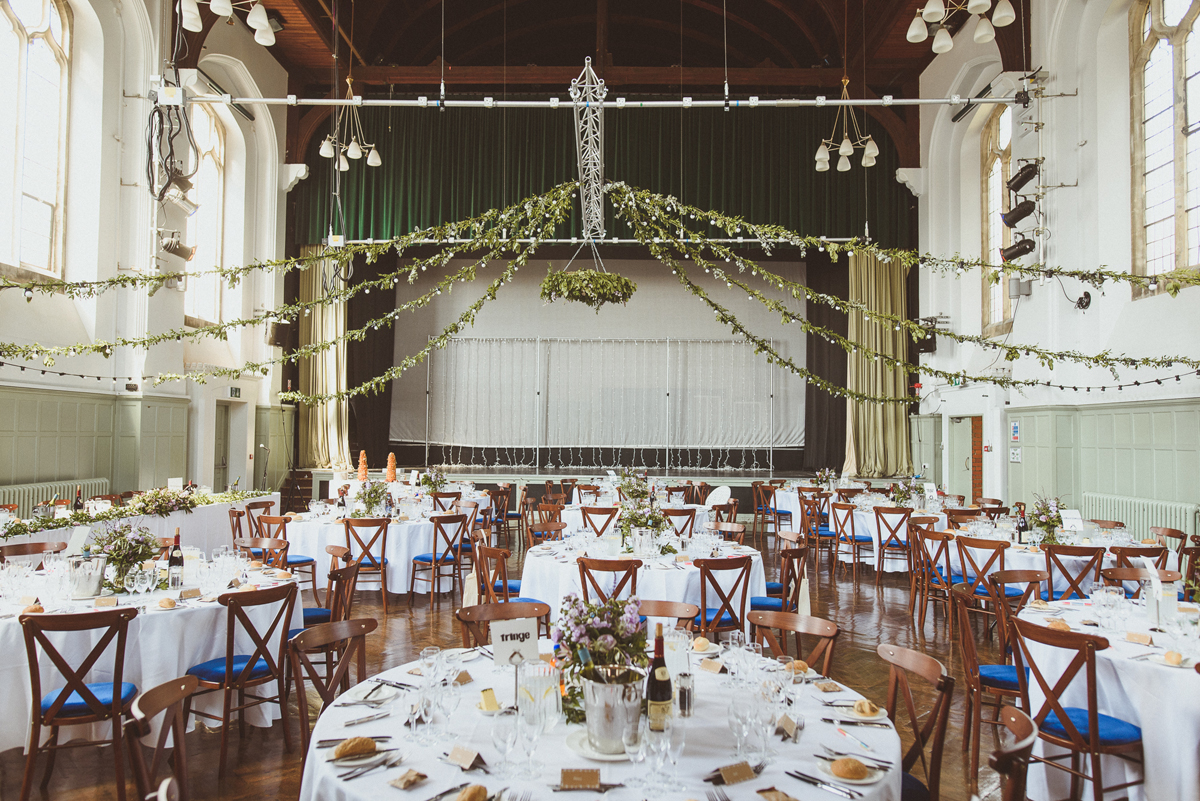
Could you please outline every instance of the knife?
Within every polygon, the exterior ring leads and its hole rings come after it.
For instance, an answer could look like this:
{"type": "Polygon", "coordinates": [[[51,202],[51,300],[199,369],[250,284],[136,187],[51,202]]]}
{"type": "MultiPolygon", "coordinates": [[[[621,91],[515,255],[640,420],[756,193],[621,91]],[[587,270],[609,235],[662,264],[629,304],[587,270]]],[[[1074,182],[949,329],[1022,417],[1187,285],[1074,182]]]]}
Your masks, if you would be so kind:
{"type": "Polygon", "coordinates": [[[467,786],[471,782],[464,782],[457,786],[441,792],[427,799],[427,801],[439,801],[452,793],[456,792],[467,786]]]}
{"type": "Polygon", "coordinates": [[[831,718],[822,718],[822,721],[836,725],[847,725],[890,729],[891,725],[886,723],[865,721],[846,720],[842,720],[831,718]]]}
{"type": "Polygon", "coordinates": [[[846,788],[799,772],[785,771],[786,775],[840,796],[844,798],[853,799],[861,797],[861,793],[857,791],[846,788]]]}
{"type": "Polygon", "coordinates": [[[370,680],[377,682],[381,685],[385,685],[399,689],[417,689],[416,685],[408,684],[376,677],[370,680]]]}
{"type": "Polygon", "coordinates": [[[358,725],[367,722],[387,717],[391,715],[391,711],[387,711],[378,713],[347,721],[342,724],[346,727],[358,725]]]}

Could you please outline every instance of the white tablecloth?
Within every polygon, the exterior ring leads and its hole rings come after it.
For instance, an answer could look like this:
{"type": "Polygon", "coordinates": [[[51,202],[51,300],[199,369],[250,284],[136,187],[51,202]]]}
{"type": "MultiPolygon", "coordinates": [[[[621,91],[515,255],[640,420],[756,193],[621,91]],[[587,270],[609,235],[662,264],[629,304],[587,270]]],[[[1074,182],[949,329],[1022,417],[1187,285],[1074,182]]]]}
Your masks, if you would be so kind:
{"type": "MultiPolygon", "coordinates": [[[[191,666],[225,655],[227,608],[218,603],[193,603],[170,610],[141,611],[128,625],[123,681],[135,684],[140,692],[184,675],[191,666]]],[[[0,696],[0,751],[28,745],[32,697],[24,636],[16,616],[0,620],[0,685],[6,689],[0,696]]],[[[78,666],[99,639],[99,632],[59,632],[46,635],[69,663],[78,666]]],[[[254,726],[268,727],[279,718],[279,705],[263,704],[246,711],[246,720],[254,726]]],[[[90,726],[62,727],[59,742],[82,737],[97,738],[109,735],[109,723],[90,726]]],[[[41,668],[43,696],[65,685],[58,671],[42,651],[41,668]]],[[[87,682],[110,682],[115,641],[88,676],[87,682]]],[[[246,611],[262,634],[273,620],[278,605],[251,608],[246,611]]],[[[222,704],[220,692],[196,698],[193,708],[219,716],[222,704]]],[[[240,630],[235,644],[238,653],[250,655],[255,644],[240,630]]],[[[298,597],[288,629],[303,628],[301,604],[298,597]]],[[[20,613],[20,605],[0,604],[0,614],[20,613]]],[[[258,695],[274,695],[274,685],[265,685],[262,690],[251,690],[258,695]]],[[[145,594],[154,604],[168,592],[145,594]]],[[[80,610],[91,608],[91,602],[77,602],[72,605],[80,610]]],[[[205,720],[207,726],[220,725],[214,721],[205,720]]],[[[49,730],[43,728],[43,737],[48,738],[49,730]]],[[[137,601],[141,606],[143,596],[138,594],[137,601]]]]}
{"type": "MultiPolygon", "coordinates": [[[[1145,784],[1111,794],[1111,798],[1127,794],[1131,800],[1200,799],[1200,692],[1196,692],[1198,678],[1192,667],[1175,668],[1130,658],[1156,649],[1125,641],[1125,631],[1103,631],[1081,625],[1082,619],[1096,617],[1090,610],[1090,602],[1070,601],[1053,604],[1067,610],[1062,617],[1075,629],[1107,637],[1111,647],[1097,654],[1098,711],[1141,727],[1143,739],[1145,784]]],[[[1031,763],[1027,791],[1032,799],[1064,798],[1069,794],[1068,773],[1031,763]]],[[[1038,667],[1053,685],[1075,653],[1030,643],[1038,667]]],[[[1102,765],[1104,785],[1109,786],[1137,778],[1138,769],[1115,757],[1104,757],[1102,765]]],[[[1085,681],[1081,672],[1061,698],[1065,705],[1086,708],[1085,681]]],[[[1128,629],[1147,631],[1141,608],[1130,614],[1128,629]]],[[[1045,699],[1032,679],[1030,686],[1032,711],[1036,714],[1045,699]]],[[[1044,625],[1045,616],[1026,609],[1020,617],[1044,625]]],[[[1044,753],[1051,747],[1038,743],[1034,753],[1044,753]]],[[[1091,797],[1091,785],[1084,788],[1084,797],[1091,797]]]]}
{"type": "MultiPolygon", "coordinates": [[[[555,546],[550,552],[528,551],[521,578],[521,597],[542,601],[551,606],[551,620],[555,619],[565,597],[572,593],[583,596],[578,565],[573,556],[567,556],[562,548],[555,546]]],[[[700,604],[700,570],[691,563],[682,563],[680,568],[675,568],[674,555],[655,560],[643,558],[643,566],[638,575],[637,595],[643,599],[700,604]]],[[[749,597],[766,597],[766,580],[761,554],[751,549],[744,552],[752,557],[745,611],[750,609],[749,597]]],[[[735,579],[734,571],[717,574],[720,585],[727,591],[731,588],[735,579]]],[[[720,602],[710,591],[708,601],[715,607],[720,602]]]]}
{"type": "MultiPolygon", "coordinates": [[[[302,781],[300,801],[375,801],[386,798],[423,800],[466,781],[486,785],[490,794],[508,786],[504,801],[514,801],[530,790],[536,800],[557,797],[546,786],[557,783],[562,768],[599,768],[602,782],[620,783],[635,775],[645,776],[650,768],[645,764],[635,767],[627,762],[592,762],[566,747],[566,736],[583,729],[582,725],[560,723],[541,736],[535,755],[546,767],[540,779],[503,779],[476,771],[466,775],[437,759],[455,744],[477,751],[492,766],[502,759],[491,739],[491,719],[475,709],[480,689],[491,688],[502,705],[513,701],[513,668],[495,668],[484,657],[463,664],[476,681],[456,691],[462,698],[449,723],[456,742],[424,746],[405,740],[405,728],[393,716],[345,729],[344,721],[365,715],[365,707],[329,707],[314,728],[302,781]],[[335,768],[327,763],[331,750],[314,747],[320,739],[386,735],[392,736],[391,745],[407,755],[403,762],[391,769],[375,771],[349,782],[337,779],[335,768]],[[398,791],[387,784],[410,768],[429,775],[429,779],[407,791],[398,791]]],[[[701,778],[717,767],[733,763],[733,739],[727,724],[729,678],[698,672],[696,679],[694,717],[679,720],[687,727],[685,748],[678,767],[683,790],[655,794],[656,801],[680,801],[704,797],[710,787],[701,778]]],[[[802,801],[828,801],[833,795],[785,775],[786,770],[798,770],[822,777],[813,754],[824,744],[845,751],[849,742],[836,734],[834,726],[820,721],[829,714],[805,687],[793,695],[798,701],[793,707],[808,723],[796,744],[784,743],[777,736],[772,743],[778,753],[757,779],[724,789],[732,799],[757,799],[756,791],[773,786],[802,801]]],[[[853,734],[872,746],[872,755],[900,764],[900,740],[894,729],[853,727],[853,734]]],[[[863,801],[897,801],[900,797],[900,771],[892,769],[878,783],[861,787],[863,801]]],[[[608,801],[638,801],[647,797],[647,791],[619,786],[602,796],[608,801]]],[[[406,665],[379,674],[385,678],[407,683],[414,680],[406,665]]],[[[596,793],[566,793],[563,798],[596,798],[596,793]]],[[[858,694],[848,690],[839,693],[838,698],[859,698],[858,694]]],[[[511,757],[519,760],[523,753],[519,745],[511,757]]],[[[539,643],[544,653],[550,650],[549,641],[539,643]]]]}
{"type": "MultiPolygon", "coordinates": [[[[562,514],[562,522],[566,523],[569,531],[583,531],[585,526],[581,506],[572,505],[564,507],[562,514]]],[[[698,505],[688,505],[681,508],[695,510],[695,517],[692,531],[704,531],[711,511],[706,507],[698,505]]],[[[606,534],[614,532],[618,521],[614,520],[605,531],[606,534]]],[[[682,527],[685,523],[679,522],[677,526],[682,527]]],[[[672,518],[672,525],[677,525],[672,518]]],[[[617,519],[619,520],[620,512],[618,511],[617,519]]]]}
{"type": "MultiPolygon", "coordinates": [[[[1031,550],[1031,546],[1013,544],[1004,551],[1004,570],[1037,570],[1046,571],[1047,565],[1045,552],[1038,550],[1031,550]]],[[[1074,577],[1090,561],[1090,557],[1060,556],[1059,561],[1069,569],[1074,577]]],[[[1054,590],[1065,591],[1070,587],[1070,581],[1056,565],[1053,575],[1054,590]]],[[[976,565],[983,566],[991,556],[991,551],[979,548],[969,548],[976,565]]],[[[962,570],[957,543],[952,543],[950,547],[952,573],[958,573],[962,570]]],[[[1096,569],[1092,568],[1080,582],[1080,587],[1085,594],[1090,594],[1096,569]]],[[[1110,553],[1106,553],[1102,561],[1102,568],[1116,567],[1116,558],[1110,553]]],[[[1169,553],[1167,565],[1168,569],[1178,569],[1178,554],[1169,553]]],[[[984,573],[988,575],[1000,570],[1000,563],[998,558],[984,573]]],[[[967,564],[968,574],[973,577],[975,571],[967,564]]],[[[1126,582],[1130,589],[1135,589],[1132,583],[1126,582]]],[[[932,553],[934,549],[926,547],[932,553]]],[[[1046,590],[1043,583],[1042,591],[1046,590]]]]}

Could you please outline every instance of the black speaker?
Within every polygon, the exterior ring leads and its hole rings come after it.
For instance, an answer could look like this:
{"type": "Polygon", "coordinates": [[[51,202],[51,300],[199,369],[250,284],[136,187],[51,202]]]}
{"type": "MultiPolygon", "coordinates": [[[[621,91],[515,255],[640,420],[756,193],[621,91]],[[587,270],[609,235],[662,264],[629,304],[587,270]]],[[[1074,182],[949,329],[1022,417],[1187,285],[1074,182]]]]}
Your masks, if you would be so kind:
{"type": "Polygon", "coordinates": [[[271,322],[266,324],[264,335],[266,345],[283,348],[288,346],[289,325],[276,322],[271,322]]]}

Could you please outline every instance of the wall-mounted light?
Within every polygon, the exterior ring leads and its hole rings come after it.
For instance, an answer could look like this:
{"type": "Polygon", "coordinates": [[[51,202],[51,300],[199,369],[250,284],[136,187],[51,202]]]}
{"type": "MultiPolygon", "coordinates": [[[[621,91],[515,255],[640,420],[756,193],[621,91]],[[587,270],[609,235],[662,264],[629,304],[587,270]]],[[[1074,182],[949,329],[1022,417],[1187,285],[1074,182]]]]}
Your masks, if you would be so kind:
{"type": "Polygon", "coordinates": [[[163,235],[160,239],[160,245],[162,250],[167,253],[182,259],[186,262],[190,262],[194,257],[197,247],[185,244],[181,241],[179,234],[177,233],[163,235]]]}
{"type": "Polygon", "coordinates": [[[199,204],[192,202],[180,189],[177,183],[170,188],[164,198],[171,202],[184,211],[185,215],[189,217],[193,216],[199,209],[199,204]]]}
{"type": "Polygon", "coordinates": [[[1039,169],[1038,164],[1034,162],[1026,163],[1015,173],[1011,176],[1006,185],[1008,190],[1015,193],[1025,186],[1028,182],[1038,175],[1039,169]]]}
{"type": "Polygon", "coordinates": [[[1020,222],[1033,213],[1036,209],[1034,201],[1030,199],[1025,199],[1019,203],[1007,212],[1001,214],[1001,218],[1004,225],[1010,229],[1016,227],[1020,222]]]}
{"type": "Polygon", "coordinates": [[[1005,248],[1000,249],[1000,254],[1004,262],[1010,262],[1032,253],[1037,246],[1033,240],[1026,238],[1022,238],[1021,240],[1005,248]]]}

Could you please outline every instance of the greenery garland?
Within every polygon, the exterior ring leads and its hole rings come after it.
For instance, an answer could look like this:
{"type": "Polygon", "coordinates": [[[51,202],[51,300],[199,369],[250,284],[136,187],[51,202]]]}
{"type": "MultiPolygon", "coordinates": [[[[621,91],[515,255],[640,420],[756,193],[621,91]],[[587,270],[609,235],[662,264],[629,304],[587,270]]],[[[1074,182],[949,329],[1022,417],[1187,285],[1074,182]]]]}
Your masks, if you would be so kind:
{"type": "Polygon", "coordinates": [[[541,284],[541,297],[548,303],[560,298],[585,304],[595,309],[597,313],[604,304],[626,304],[636,290],[636,283],[619,274],[594,270],[554,271],[552,267],[541,284]]]}

